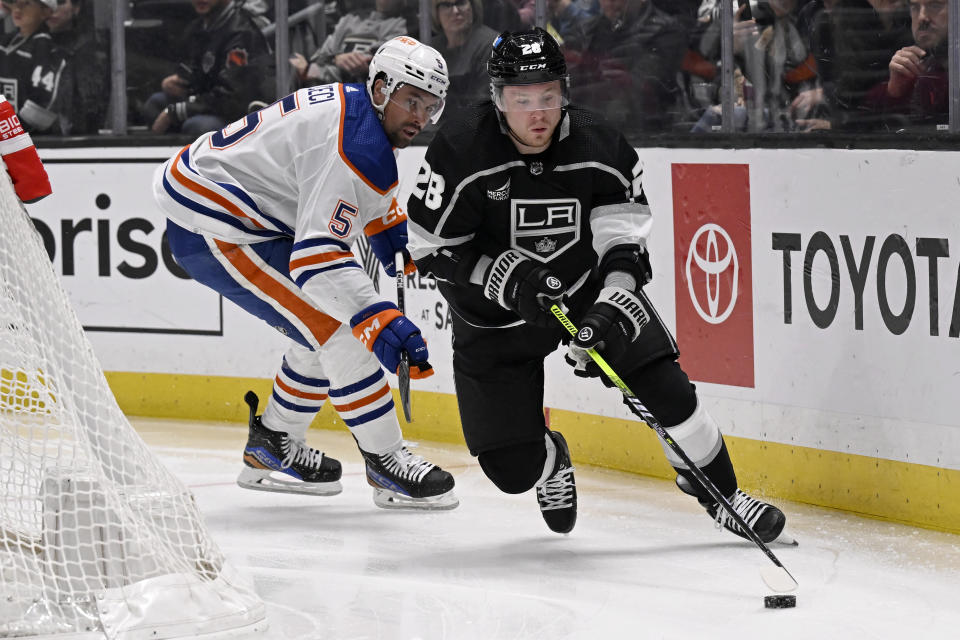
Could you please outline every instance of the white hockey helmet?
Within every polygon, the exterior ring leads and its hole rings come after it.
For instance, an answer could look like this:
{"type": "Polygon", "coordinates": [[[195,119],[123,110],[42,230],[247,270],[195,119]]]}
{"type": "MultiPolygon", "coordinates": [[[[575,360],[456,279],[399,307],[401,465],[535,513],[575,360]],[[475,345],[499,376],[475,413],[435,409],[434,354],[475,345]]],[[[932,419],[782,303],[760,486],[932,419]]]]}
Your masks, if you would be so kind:
{"type": "Polygon", "coordinates": [[[382,73],[384,82],[382,93],[388,98],[402,85],[409,84],[437,96],[439,103],[431,118],[433,124],[438,121],[442,113],[449,82],[447,67],[442,55],[434,49],[409,36],[399,36],[388,41],[380,46],[370,63],[367,84],[368,93],[381,120],[386,102],[379,106],[373,101],[373,90],[374,82],[382,73]]]}

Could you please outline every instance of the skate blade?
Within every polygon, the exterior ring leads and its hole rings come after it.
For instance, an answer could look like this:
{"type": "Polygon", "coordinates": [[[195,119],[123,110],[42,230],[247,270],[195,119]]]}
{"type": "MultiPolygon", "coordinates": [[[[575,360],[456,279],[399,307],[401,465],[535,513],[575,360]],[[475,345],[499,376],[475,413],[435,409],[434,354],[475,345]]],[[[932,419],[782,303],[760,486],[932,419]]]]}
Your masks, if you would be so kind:
{"type": "Polygon", "coordinates": [[[799,542],[784,530],[780,534],[773,542],[779,544],[790,546],[799,546],[799,542]]]}
{"type": "Polygon", "coordinates": [[[386,509],[421,510],[451,510],[459,506],[459,501],[452,490],[440,495],[426,498],[412,498],[383,488],[373,488],[373,494],[374,502],[378,507],[386,509]]]}
{"type": "Polygon", "coordinates": [[[333,496],[342,492],[342,484],[338,481],[323,483],[309,483],[292,479],[288,480],[274,476],[273,471],[265,469],[264,470],[245,467],[237,479],[237,483],[241,488],[258,491],[320,496],[333,496]]]}

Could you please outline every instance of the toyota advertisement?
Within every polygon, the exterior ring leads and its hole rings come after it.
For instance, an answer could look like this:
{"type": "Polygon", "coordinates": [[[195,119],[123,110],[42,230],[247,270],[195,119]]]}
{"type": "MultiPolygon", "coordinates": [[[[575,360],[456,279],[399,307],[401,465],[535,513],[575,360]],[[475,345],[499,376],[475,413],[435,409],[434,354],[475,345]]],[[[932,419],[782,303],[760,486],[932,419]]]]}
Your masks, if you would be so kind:
{"type": "Polygon", "coordinates": [[[754,388],[754,356],[753,299],[749,164],[688,164],[674,163],[671,168],[675,254],[674,279],[676,292],[677,338],[682,350],[681,364],[693,380],[754,388]]]}

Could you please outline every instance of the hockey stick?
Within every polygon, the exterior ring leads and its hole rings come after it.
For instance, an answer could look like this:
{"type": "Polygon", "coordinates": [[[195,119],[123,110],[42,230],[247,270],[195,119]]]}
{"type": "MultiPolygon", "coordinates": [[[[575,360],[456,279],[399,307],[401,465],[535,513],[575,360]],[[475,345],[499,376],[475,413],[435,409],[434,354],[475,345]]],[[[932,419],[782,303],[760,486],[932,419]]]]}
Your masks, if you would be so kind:
{"type": "MultiPolygon", "coordinates": [[[[402,351],[400,363],[397,371],[400,400],[406,422],[411,424],[412,420],[410,392],[410,374],[409,355],[402,351]]],[[[399,250],[395,255],[395,262],[397,297],[397,306],[401,314],[405,313],[404,267],[405,263],[403,252],[399,250]]]]}
{"type": "MultiPolygon", "coordinates": [[[[768,587],[777,592],[790,591],[798,587],[798,583],[785,567],[740,515],[736,513],[730,504],[713,483],[691,460],[684,450],[672,438],[666,430],[596,350],[591,348],[586,351],[593,360],[622,393],[626,401],[680,458],[698,481],[734,520],[751,540],[761,549],[774,564],[776,568],[764,567],[761,571],[761,576],[768,587]]],[[[576,336],[578,330],[558,305],[553,305],[549,308],[553,314],[572,335],[576,336]]]]}

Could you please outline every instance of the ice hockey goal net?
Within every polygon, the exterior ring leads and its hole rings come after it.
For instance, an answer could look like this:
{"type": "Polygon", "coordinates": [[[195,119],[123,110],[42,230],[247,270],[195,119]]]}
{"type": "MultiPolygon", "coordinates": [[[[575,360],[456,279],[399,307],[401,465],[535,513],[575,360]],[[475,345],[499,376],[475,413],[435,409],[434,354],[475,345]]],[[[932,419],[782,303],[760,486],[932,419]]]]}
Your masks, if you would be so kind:
{"type": "Polygon", "coordinates": [[[52,267],[36,231],[19,202],[0,161],[0,638],[33,637],[120,639],[206,637],[239,637],[264,627],[265,608],[248,583],[231,569],[205,528],[191,493],[153,456],[117,406],[92,349],[52,267]]]}

